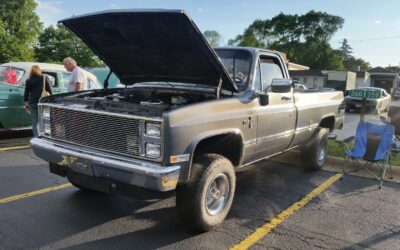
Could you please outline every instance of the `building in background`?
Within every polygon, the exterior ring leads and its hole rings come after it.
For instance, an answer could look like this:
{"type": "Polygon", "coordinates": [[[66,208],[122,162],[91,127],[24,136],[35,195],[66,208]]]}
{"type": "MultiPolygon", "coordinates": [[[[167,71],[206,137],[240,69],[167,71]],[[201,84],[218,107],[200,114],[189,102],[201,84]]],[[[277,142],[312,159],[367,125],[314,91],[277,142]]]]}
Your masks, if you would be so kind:
{"type": "Polygon", "coordinates": [[[294,80],[296,80],[301,84],[305,85],[308,88],[324,88],[327,81],[328,80],[327,75],[322,73],[321,70],[289,70],[290,77],[294,80]]]}
{"type": "Polygon", "coordinates": [[[356,86],[356,73],[350,71],[346,71],[322,70],[322,73],[327,75],[327,79],[328,79],[324,87],[329,88],[335,88],[333,89],[344,91],[354,89],[356,86]]]}
{"type": "Polygon", "coordinates": [[[366,71],[357,71],[356,74],[356,86],[357,88],[364,87],[370,87],[371,85],[370,78],[370,74],[366,71]]]}
{"type": "Polygon", "coordinates": [[[369,70],[368,71],[368,72],[370,76],[370,86],[377,87],[385,89],[388,93],[393,94],[396,88],[400,87],[399,86],[400,79],[399,74],[381,67],[376,67],[369,70]]]}
{"type": "Polygon", "coordinates": [[[296,70],[308,70],[311,69],[307,66],[302,65],[289,62],[287,62],[288,69],[289,71],[296,70]]]}

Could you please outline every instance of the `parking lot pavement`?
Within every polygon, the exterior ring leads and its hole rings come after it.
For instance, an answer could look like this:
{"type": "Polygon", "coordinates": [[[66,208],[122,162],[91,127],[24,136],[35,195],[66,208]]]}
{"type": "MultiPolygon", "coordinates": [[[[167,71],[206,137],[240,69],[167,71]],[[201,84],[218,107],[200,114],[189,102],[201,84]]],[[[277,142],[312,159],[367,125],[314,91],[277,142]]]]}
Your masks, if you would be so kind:
{"type": "Polygon", "coordinates": [[[294,246],[299,249],[400,249],[400,218],[399,211],[400,205],[399,194],[400,190],[398,184],[389,183],[381,190],[377,190],[376,181],[350,176],[346,176],[344,180],[336,183],[327,191],[322,195],[308,204],[305,208],[300,210],[270,234],[257,244],[262,247],[285,249],[289,249],[294,246]]]}
{"type": "MultiPolygon", "coordinates": [[[[228,249],[249,238],[257,230],[275,221],[275,217],[304,198],[335,174],[327,171],[305,172],[298,166],[270,161],[263,161],[253,166],[251,170],[238,174],[236,195],[231,211],[223,225],[215,231],[201,234],[196,234],[188,230],[179,222],[175,209],[174,193],[169,193],[165,199],[144,200],[115,193],[108,195],[91,192],[83,192],[71,186],[48,192],[40,192],[36,195],[25,198],[19,195],[67,183],[66,179],[59,177],[48,172],[47,164],[35,157],[30,149],[0,152],[0,201],[17,195],[20,199],[0,204],[0,249],[57,249],[61,248],[76,249],[221,249],[228,249]]],[[[394,249],[400,244],[399,184],[387,183],[381,191],[377,190],[376,181],[357,177],[347,177],[342,181],[338,181],[302,207],[276,225],[270,233],[262,235],[250,248],[255,249],[275,248],[286,249],[346,248],[351,249],[363,248],[394,249]]]]}

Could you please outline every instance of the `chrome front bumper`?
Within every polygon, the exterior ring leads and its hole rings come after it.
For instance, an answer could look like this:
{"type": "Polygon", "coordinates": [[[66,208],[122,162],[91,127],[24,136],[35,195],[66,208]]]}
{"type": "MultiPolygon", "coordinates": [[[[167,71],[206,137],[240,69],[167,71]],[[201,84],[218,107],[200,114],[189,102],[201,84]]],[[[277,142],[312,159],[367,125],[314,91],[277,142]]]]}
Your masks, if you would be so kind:
{"type": "Polygon", "coordinates": [[[30,142],[34,151],[37,156],[46,161],[63,166],[67,169],[87,175],[106,179],[158,191],[167,191],[175,189],[179,178],[180,166],[163,166],[156,164],[132,159],[85,149],[70,146],[40,138],[33,138],[30,142]]]}

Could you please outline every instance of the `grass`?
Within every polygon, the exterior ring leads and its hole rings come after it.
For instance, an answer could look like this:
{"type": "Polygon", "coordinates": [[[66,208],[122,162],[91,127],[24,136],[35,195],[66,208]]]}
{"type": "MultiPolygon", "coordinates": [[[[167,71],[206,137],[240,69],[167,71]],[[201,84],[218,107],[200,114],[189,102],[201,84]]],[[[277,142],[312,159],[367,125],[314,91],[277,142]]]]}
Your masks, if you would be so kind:
{"type": "MultiPolygon", "coordinates": [[[[337,157],[344,158],[344,154],[345,148],[344,150],[343,144],[338,143],[332,140],[328,140],[328,155],[337,157]]],[[[400,154],[391,154],[390,160],[392,165],[395,166],[400,166],[400,154]]],[[[350,147],[354,146],[351,143],[350,147]]]]}

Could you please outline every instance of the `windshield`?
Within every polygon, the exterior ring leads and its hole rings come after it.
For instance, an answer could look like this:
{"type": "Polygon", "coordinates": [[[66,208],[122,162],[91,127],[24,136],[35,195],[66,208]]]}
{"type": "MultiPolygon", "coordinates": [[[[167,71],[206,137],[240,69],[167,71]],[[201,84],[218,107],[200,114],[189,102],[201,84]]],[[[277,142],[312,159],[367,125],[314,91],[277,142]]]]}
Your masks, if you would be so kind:
{"type": "Polygon", "coordinates": [[[251,62],[252,58],[251,54],[247,51],[243,50],[225,50],[221,49],[216,51],[221,61],[234,81],[238,89],[242,91],[246,89],[248,85],[251,66],[251,62]]]}

